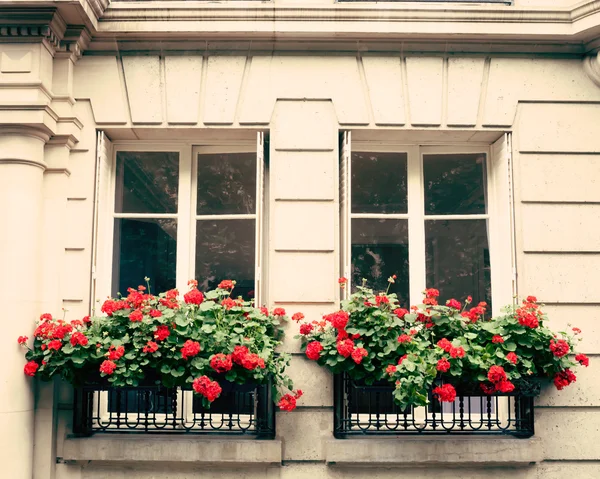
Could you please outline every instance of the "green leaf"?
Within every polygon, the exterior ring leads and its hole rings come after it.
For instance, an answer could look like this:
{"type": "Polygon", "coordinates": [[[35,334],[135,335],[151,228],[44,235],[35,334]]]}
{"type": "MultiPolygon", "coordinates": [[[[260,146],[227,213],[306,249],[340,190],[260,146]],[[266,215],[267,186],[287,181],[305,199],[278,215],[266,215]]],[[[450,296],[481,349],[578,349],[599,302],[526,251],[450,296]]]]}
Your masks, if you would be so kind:
{"type": "Polygon", "coordinates": [[[169,374],[171,371],[171,369],[169,365],[165,364],[163,364],[160,370],[162,374],[169,374]]]}
{"type": "Polygon", "coordinates": [[[509,341],[511,342],[506,342],[504,343],[504,347],[506,350],[514,352],[517,348],[517,346],[515,342],[509,341]]]}

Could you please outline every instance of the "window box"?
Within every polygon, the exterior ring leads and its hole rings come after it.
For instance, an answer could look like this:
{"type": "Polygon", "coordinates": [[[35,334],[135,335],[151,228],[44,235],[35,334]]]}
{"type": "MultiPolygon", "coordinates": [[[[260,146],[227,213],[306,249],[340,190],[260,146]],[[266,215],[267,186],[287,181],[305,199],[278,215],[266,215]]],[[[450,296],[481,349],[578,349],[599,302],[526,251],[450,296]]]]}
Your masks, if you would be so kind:
{"type": "Polygon", "coordinates": [[[513,393],[503,394],[484,395],[476,384],[465,384],[457,385],[457,399],[452,403],[440,403],[430,394],[430,404],[426,407],[412,407],[403,411],[394,401],[392,394],[395,386],[386,381],[379,381],[371,385],[366,385],[364,381],[353,380],[346,372],[334,375],[334,436],[339,439],[358,436],[378,435],[382,436],[446,434],[470,435],[474,434],[493,435],[508,435],[521,438],[531,437],[534,433],[534,409],[533,398],[539,394],[541,385],[540,381],[521,382],[513,393]]]}
{"type": "Polygon", "coordinates": [[[253,436],[259,439],[273,439],[275,435],[275,415],[270,383],[260,385],[250,384],[238,384],[219,379],[222,390],[220,397],[208,408],[204,407],[200,397],[193,395],[191,388],[167,387],[148,384],[135,387],[116,388],[110,386],[108,382],[84,385],[75,388],[73,415],[73,432],[79,436],[88,436],[98,433],[147,433],[237,435],[253,436]]]}

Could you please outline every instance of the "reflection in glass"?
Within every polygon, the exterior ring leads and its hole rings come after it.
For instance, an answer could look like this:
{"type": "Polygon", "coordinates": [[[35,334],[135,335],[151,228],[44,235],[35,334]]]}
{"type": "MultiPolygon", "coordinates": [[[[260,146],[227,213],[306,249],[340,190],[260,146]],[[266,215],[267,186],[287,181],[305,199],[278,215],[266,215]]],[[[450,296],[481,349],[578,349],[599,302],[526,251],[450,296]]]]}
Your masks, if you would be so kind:
{"type": "Polygon", "coordinates": [[[471,294],[475,305],[482,300],[488,303],[488,311],[491,311],[491,276],[487,227],[487,220],[432,220],[425,222],[426,248],[426,264],[427,286],[439,289],[441,300],[445,301],[452,298],[462,301],[471,294]]]}
{"type": "Polygon", "coordinates": [[[351,158],[351,172],[352,176],[351,191],[351,205],[353,213],[407,213],[407,153],[386,153],[354,152],[351,158]]]}
{"type": "Polygon", "coordinates": [[[216,287],[221,280],[226,279],[236,280],[236,286],[233,292],[233,298],[242,295],[245,300],[254,297],[255,266],[255,219],[241,220],[203,220],[197,221],[196,239],[196,262],[195,277],[198,281],[200,289],[205,291],[216,287]]]}
{"type": "Polygon", "coordinates": [[[150,277],[151,292],[157,293],[176,287],[176,249],[177,221],[172,219],[115,219],[114,229],[113,268],[112,295],[115,296],[119,292],[126,296],[127,288],[145,284],[144,277],[150,277]]]}
{"type": "Polygon", "coordinates": [[[197,214],[201,215],[216,214],[255,214],[256,178],[256,153],[231,153],[229,154],[198,154],[197,210],[197,214]]]}
{"type": "Polygon", "coordinates": [[[352,276],[351,280],[353,287],[361,284],[364,277],[367,281],[367,286],[373,289],[375,293],[385,291],[388,286],[388,277],[397,274],[396,282],[390,286],[390,293],[396,293],[402,306],[407,307],[409,303],[409,274],[408,251],[408,220],[374,219],[353,219],[352,224],[352,276]]]}
{"type": "Polygon", "coordinates": [[[115,212],[120,213],[177,213],[178,198],[179,156],[177,152],[129,152],[117,151],[115,212]]]}
{"type": "Polygon", "coordinates": [[[484,152],[476,154],[446,154],[424,155],[423,164],[423,169],[425,193],[425,214],[486,214],[485,196],[486,173],[484,152]]]}

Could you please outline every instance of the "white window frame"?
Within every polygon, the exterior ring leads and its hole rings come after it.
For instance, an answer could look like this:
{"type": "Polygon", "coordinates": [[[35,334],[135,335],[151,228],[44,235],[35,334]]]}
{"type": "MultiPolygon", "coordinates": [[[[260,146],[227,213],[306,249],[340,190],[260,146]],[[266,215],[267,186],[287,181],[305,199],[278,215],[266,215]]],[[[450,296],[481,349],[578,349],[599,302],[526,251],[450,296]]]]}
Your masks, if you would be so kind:
{"type": "Polygon", "coordinates": [[[514,229],[511,215],[512,207],[512,198],[510,150],[510,134],[505,134],[494,144],[476,142],[456,144],[422,145],[397,142],[369,141],[351,142],[351,132],[345,132],[342,147],[342,163],[340,183],[342,187],[340,203],[342,230],[341,264],[343,277],[351,278],[351,219],[358,218],[406,219],[408,224],[409,270],[409,292],[410,304],[421,304],[423,297],[422,292],[427,287],[436,287],[426,284],[426,261],[425,222],[436,219],[453,220],[488,219],[488,244],[490,253],[491,287],[493,314],[498,314],[504,305],[513,303],[515,294],[515,277],[514,256],[511,252],[514,248],[514,229]],[[465,215],[425,215],[424,198],[423,157],[430,154],[454,154],[482,153],[486,154],[486,213],[465,215]],[[407,190],[408,208],[406,214],[395,214],[351,213],[351,155],[357,152],[390,153],[407,153],[407,190]],[[506,142],[503,148],[496,145],[502,141],[506,142]]]}

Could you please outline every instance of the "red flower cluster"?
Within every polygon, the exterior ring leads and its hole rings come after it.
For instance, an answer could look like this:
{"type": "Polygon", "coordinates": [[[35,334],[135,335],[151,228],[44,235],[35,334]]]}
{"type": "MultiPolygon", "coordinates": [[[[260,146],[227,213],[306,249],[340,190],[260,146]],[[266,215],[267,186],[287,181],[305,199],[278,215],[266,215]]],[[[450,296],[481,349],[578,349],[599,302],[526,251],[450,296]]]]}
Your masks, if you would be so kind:
{"type": "Polygon", "coordinates": [[[499,382],[507,379],[507,377],[504,368],[500,366],[492,365],[494,366],[491,366],[488,372],[487,376],[490,382],[494,383],[498,383],[499,382]]]}
{"type": "Polygon", "coordinates": [[[446,338],[443,338],[437,342],[437,346],[439,347],[446,352],[449,353],[450,351],[453,347],[452,343],[446,338]]]}
{"type": "Polygon", "coordinates": [[[507,393],[512,392],[515,388],[514,384],[507,380],[506,371],[500,366],[495,365],[490,367],[489,371],[487,376],[492,385],[481,384],[482,391],[487,394],[491,394],[498,391],[498,392],[507,393]]]}
{"type": "Polygon", "coordinates": [[[39,367],[39,365],[34,361],[29,361],[24,367],[24,373],[29,376],[34,377],[39,367]]]}
{"type": "Polygon", "coordinates": [[[159,299],[160,304],[170,309],[176,309],[180,306],[177,301],[177,297],[179,293],[177,289],[171,289],[165,293],[165,297],[159,299]]]}
{"type": "Polygon", "coordinates": [[[504,340],[502,336],[498,335],[494,335],[492,338],[492,343],[504,343],[504,340]]]}
{"type": "Polygon", "coordinates": [[[557,390],[561,390],[565,387],[576,381],[576,376],[570,369],[566,369],[562,371],[555,374],[553,381],[557,390]]]}
{"type": "Polygon", "coordinates": [[[41,339],[58,339],[62,340],[69,333],[73,332],[73,326],[66,323],[62,320],[58,320],[53,322],[49,313],[46,318],[51,318],[49,319],[44,319],[42,323],[38,326],[34,332],[34,336],[41,339]]]}
{"type": "Polygon", "coordinates": [[[307,344],[305,352],[306,355],[309,359],[317,361],[320,357],[320,352],[324,349],[320,342],[318,341],[312,341],[307,344]]]}
{"type": "Polygon", "coordinates": [[[569,353],[570,349],[569,345],[564,339],[560,339],[555,342],[554,340],[550,340],[550,345],[549,347],[554,356],[560,358],[564,356],[569,353]]]}
{"type": "Polygon", "coordinates": [[[437,387],[432,390],[433,395],[437,397],[440,402],[454,402],[456,395],[456,391],[454,387],[450,384],[446,384],[437,387]]]}
{"type": "Polygon", "coordinates": [[[534,296],[528,296],[526,300],[523,301],[523,306],[516,310],[516,318],[520,325],[531,328],[537,328],[539,325],[539,321],[541,318],[541,314],[539,310],[539,306],[536,304],[537,300],[534,296]]]}
{"type": "Polygon", "coordinates": [[[154,332],[154,338],[158,340],[158,341],[162,341],[166,339],[166,338],[170,336],[170,332],[168,326],[164,325],[160,325],[158,326],[157,326],[154,332]]]}
{"type": "Polygon", "coordinates": [[[185,294],[184,295],[184,299],[185,303],[190,304],[200,305],[204,300],[204,296],[202,292],[200,292],[195,286],[190,289],[190,291],[185,294]]]}
{"type": "Polygon", "coordinates": [[[586,367],[590,366],[589,365],[589,358],[584,354],[578,354],[575,356],[575,360],[579,362],[582,365],[586,367]]]}
{"type": "Polygon", "coordinates": [[[199,343],[191,340],[187,340],[184,344],[181,350],[183,359],[187,360],[190,356],[191,357],[195,356],[200,352],[201,348],[199,343]]]}
{"type": "Polygon", "coordinates": [[[300,325],[300,334],[302,335],[306,335],[310,334],[313,330],[313,328],[312,324],[308,324],[307,323],[300,325]]]}
{"type": "Polygon", "coordinates": [[[113,361],[109,360],[104,360],[100,366],[100,372],[109,375],[113,373],[117,366],[113,361]]]}
{"type": "Polygon", "coordinates": [[[218,287],[219,289],[223,289],[232,290],[237,282],[230,280],[223,280],[219,283],[218,287]]]}
{"type": "Polygon", "coordinates": [[[394,365],[391,364],[387,366],[385,372],[389,375],[391,376],[392,375],[397,371],[397,367],[394,365]]]}
{"type": "Polygon", "coordinates": [[[291,319],[294,321],[298,322],[304,319],[305,317],[303,313],[299,312],[298,312],[294,314],[291,319]]]}
{"type": "Polygon", "coordinates": [[[104,355],[107,356],[109,360],[114,361],[120,359],[125,353],[124,346],[120,346],[116,347],[111,345],[109,348],[109,351],[104,355]]]}
{"type": "Polygon", "coordinates": [[[17,342],[21,345],[25,344],[28,340],[28,337],[26,336],[19,336],[17,342]]]}
{"type": "MultiPolygon", "coordinates": [[[[285,316],[286,314],[286,312],[284,308],[282,308],[278,307],[273,310],[273,315],[276,316],[285,316]]],[[[303,313],[298,313],[301,314],[303,313]]]]}
{"type": "Polygon", "coordinates": [[[472,323],[478,322],[479,318],[484,315],[486,311],[487,303],[481,301],[477,306],[472,308],[468,311],[463,311],[460,316],[467,318],[472,323]]]}
{"type": "Polygon", "coordinates": [[[264,360],[255,353],[250,353],[249,349],[245,346],[235,346],[234,350],[231,356],[233,361],[237,364],[248,370],[252,370],[259,367],[263,370],[266,366],[264,360]]]}
{"type": "Polygon", "coordinates": [[[383,304],[389,304],[389,299],[387,296],[383,295],[376,295],[375,300],[376,300],[376,304],[377,306],[381,306],[383,304]]]}
{"type": "Polygon", "coordinates": [[[341,277],[338,279],[338,283],[343,289],[347,283],[348,282],[347,278],[343,277],[341,277]]]}
{"type": "Polygon", "coordinates": [[[409,343],[413,340],[412,336],[405,334],[401,334],[397,339],[398,342],[401,343],[409,343]]]}
{"type": "Polygon", "coordinates": [[[360,364],[364,358],[368,356],[368,352],[363,348],[357,347],[352,351],[351,356],[354,361],[356,364],[360,364]]]}
{"type": "Polygon", "coordinates": [[[446,306],[459,310],[462,308],[462,304],[458,301],[455,299],[450,299],[446,302],[446,306]]]}
{"type": "Polygon", "coordinates": [[[401,308],[395,308],[393,312],[399,319],[403,319],[406,314],[409,314],[409,311],[405,309],[401,308]]]}
{"type": "Polygon", "coordinates": [[[465,352],[463,348],[464,347],[452,347],[449,352],[450,356],[453,358],[462,358],[465,356],[465,352]]]}
{"type": "Polygon", "coordinates": [[[146,346],[143,347],[143,352],[146,353],[153,353],[157,351],[159,347],[157,343],[153,341],[148,341],[146,346]]]}
{"type": "Polygon", "coordinates": [[[83,346],[87,346],[88,342],[88,339],[83,333],[79,332],[74,332],[71,337],[70,342],[72,346],[80,345],[83,346]]]}
{"type": "Polygon", "coordinates": [[[518,358],[518,357],[514,352],[510,352],[506,355],[506,359],[513,364],[517,364],[518,358]]]}
{"type": "Polygon", "coordinates": [[[129,304],[124,300],[117,300],[107,299],[103,304],[100,311],[110,316],[112,316],[114,312],[120,310],[129,308],[129,304]]]}
{"type": "Polygon", "coordinates": [[[299,399],[303,394],[302,390],[297,390],[296,394],[294,395],[288,393],[281,397],[280,401],[278,403],[279,409],[286,411],[291,411],[295,409],[296,405],[297,399],[299,399]]]}
{"type": "Polygon", "coordinates": [[[340,330],[345,328],[348,322],[349,318],[349,314],[344,311],[339,311],[323,316],[323,320],[330,322],[334,328],[340,330]]]}
{"type": "Polygon", "coordinates": [[[162,316],[162,312],[156,309],[151,309],[149,313],[149,315],[153,318],[157,318],[162,316]]]}
{"type": "Polygon", "coordinates": [[[437,300],[435,298],[439,297],[439,291],[433,288],[429,288],[424,291],[424,295],[426,296],[423,301],[423,304],[428,305],[434,306],[438,304],[437,300]]]}
{"type": "Polygon", "coordinates": [[[230,298],[225,298],[221,301],[221,305],[227,310],[229,310],[231,309],[237,305],[236,301],[230,298]]]}
{"type": "Polygon", "coordinates": [[[437,370],[441,372],[446,372],[450,369],[451,365],[447,358],[441,358],[437,363],[437,370]]]}
{"type": "Polygon", "coordinates": [[[47,348],[50,350],[60,350],[62,347],[62,342],[59,340],[53,340],[48,343],[47,348]]]}
{"type": "Polygon", "coordinates": [[[210,361],[210,366],[218,373],[224,373],[232,369],[233,363],[231,354],[226,355],[222,353],[217,354],[213,355],[210,361]]]}
{"type": "Polygon", "coordinates": [[[139,310],[134,310],[134,311],[130,313],[129,317],[130,321],[135,322],[141,322],[143,319],[143,315],[142,311],[138,309],[139,310]]]}
{"type": "Polygon", "coordinates": [[[195,392],[207,398],[208,402],[212,402],[221,395],[222,389],[218,382],[210,380],[211,379],[204,375],[198,378],[194,379],[192,386],[195,392]]]}
{"type": "Polygon", "coordinates": [[[337,350],[339,354],[346,358],[350,356],[352,353],[354,349],[354,342],[350,339],[344,339],[346,340],[338,341],[337,344],[337,350]]]}

